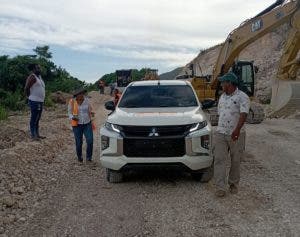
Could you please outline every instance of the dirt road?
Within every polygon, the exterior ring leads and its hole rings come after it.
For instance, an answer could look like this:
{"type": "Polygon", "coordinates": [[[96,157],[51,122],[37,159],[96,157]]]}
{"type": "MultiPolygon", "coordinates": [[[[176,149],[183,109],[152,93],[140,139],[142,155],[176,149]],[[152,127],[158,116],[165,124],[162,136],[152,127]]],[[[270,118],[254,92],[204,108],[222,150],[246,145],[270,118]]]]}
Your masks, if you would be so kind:
{"type": "MultiPolygon", "coordinates": [[[[259,125],[248,125],[247,144],[246,152],[241,168],[240,192],[236,195],[228,195],[222,199],[214,197],[213,183],[201,184],[195,181],[186,173],[171,172],[139,173],[129,176],[125,182],[120,184],[109,184],[105,179],[105,171],[99,164],[99,133],[95,133],[94,165],[77,165],[75,158],[75,152],[72,134],[68,127],[63,110],[58,112],[48,111],[43,115],[42,124],[48,139],[39,143],[26,140],[16,141],[8,148],[0,150],[0,168],[4,171],[0,188],[0,195],[2,202],[2,209],[0,213],[3,217],[0,221],[2,226],[0,230],[3,236],[110,236],[239,236],[299,236],[300,230],[300,128],[300,120],[268,120],[259,125]],[[9,203],[2,198],[12,197],[14,203],[9,203]],[[23,187],[23,192],[18,192],[17,187],[23,187]],[[30,180],[24,181],[24,177],[30,180]],[[17,164],[22,161],[22,165],[17,164]]],[[[91,94],[96,112],[98,128],[104,122],[107,113],[103,108],[103,102],[109,100],[109,96],[101,96],[96,92],[91,94]]],[[[17,116],[18,126],[14,120],[7,123],[11,127],[17,127],[22,135],[26,128],[26,116],[17,116]]]]}

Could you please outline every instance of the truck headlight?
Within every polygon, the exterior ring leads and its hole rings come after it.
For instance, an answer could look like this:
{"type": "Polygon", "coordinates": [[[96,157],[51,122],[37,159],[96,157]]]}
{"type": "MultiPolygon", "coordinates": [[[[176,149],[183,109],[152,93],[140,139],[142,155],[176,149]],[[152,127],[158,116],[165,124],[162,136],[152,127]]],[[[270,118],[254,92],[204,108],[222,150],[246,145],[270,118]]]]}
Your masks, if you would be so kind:
{"type": "Polygon", "coordinates": [[[102,135],[101,138],[101,149],[104,150],[108,148],[109,146],[109,137],[102,135]]]}
{"type": "Polygon", "coordinates": [[[193,125],[190,129],[189,132],[193,132],[201,129],[207,126],[207,122],[205,119],[204,121],[194,124],[193,125]]]}
{"type": "Polygon", "coordinates": [[[106,121],[105,126],[108,130],[113,131],[119,133],[120,133],[120,127],[117,125],[107,122],[106,121]]]}

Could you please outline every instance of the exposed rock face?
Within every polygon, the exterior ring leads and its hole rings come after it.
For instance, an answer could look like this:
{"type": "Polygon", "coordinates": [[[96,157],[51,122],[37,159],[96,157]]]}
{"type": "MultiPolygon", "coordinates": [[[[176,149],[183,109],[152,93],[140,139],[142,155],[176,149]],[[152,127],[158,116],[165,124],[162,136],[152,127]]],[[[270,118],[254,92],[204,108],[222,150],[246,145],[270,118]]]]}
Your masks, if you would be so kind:
{"type": "MultiPolygon", "coordinates": [[[[290,27],[286,24],[260,38],[251,44],[242,51],[239,57],[240,60],[246,60],[250,61],[253,60],[255,65],[259,67],[259,71],[256,75],[256,96],[259,101],[263,103],[268,103],[271,98],[271,93],[272,81],[275,79],[280,58],[283,52],[283,47],[286,40],[289,28],[290,27]]],[[[196,76],[197,75],[205,75],[212,74],[213,68],[216,62],[221,47],[222,46],[218,45],[213,47],[206,50],[201,51],[198,56],[186,65],[180,74],[184,74],[190,72],[187,66],[191,63],[193,63],[196,76]]]]}
{"type": "Polygon", "coordinates": [[[183,69],[181,73],[182,74],[189,74],[191,73],[189,67],[188,69],[188,64],[189,66],[192,62],[194,65],[194,71],[195,75],[208,75],[212,74],[213,68],[215,64],[219,53],[221,48],[221,45],[217,45],[205,50],[201,50],[197,57],[187,64],[183,69]]]}
{"type": "Polygon", "coordinates": [[[256,96],[260,102],[264,103],[268,103],[271,99],[271,94],[272,82],[275,80],[279,64],[280,58],[283,52],[283,47],[287,37],[287,33],[289,29],[289,25],[283,25],[272,32],[259,39],[255,42],[248,46],[240,55],[240,59],[254,60],[254,64],[258,66],[259,70],[256,76],[256,96]]]}

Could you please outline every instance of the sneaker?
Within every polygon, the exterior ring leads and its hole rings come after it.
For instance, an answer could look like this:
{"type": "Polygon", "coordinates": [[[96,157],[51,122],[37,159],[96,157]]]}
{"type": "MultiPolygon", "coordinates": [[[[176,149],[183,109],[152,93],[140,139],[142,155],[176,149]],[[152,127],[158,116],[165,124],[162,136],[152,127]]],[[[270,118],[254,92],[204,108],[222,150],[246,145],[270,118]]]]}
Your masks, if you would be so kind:
{"type": "Polygon", "coordinates": [[[39,134],[38,138],[41,139],[45,139],[47,137],[45,136],[40,136],[39,134]]]}
{"type": "Polygon", "coordinates": [[[224,190],[217,190],[215,193],[216,196],[219,197],[223,197],[227,194],[226,193],[224,190]]]}
{"type": "Polygon", "coordinates": [[[229,189],[231,194],[237,194],[238,193],[238,189],[236,185],[232,184],[231,184],[229,189]]]}

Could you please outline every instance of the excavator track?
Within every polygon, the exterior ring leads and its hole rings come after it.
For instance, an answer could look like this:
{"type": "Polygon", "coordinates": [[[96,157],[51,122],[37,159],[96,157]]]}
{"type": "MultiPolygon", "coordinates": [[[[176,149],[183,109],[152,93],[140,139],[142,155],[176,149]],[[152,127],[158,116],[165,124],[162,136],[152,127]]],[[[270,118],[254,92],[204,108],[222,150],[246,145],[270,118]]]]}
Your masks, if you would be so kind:
{"type": "Polygon", "coordinates": [[[258,124],[262,122],[264,120],[265,116],[264,110],[262,106],[258,103],[254,102],[251,102],[250,107],[249,113],[248,113],[246,122],[250,124],[258,124]]]}
{"type": "Polygon", "coordinates": [[[218,117],[217,107],[213,107],[211,108],[204,111],[204,113],[205,111],[207,115],[212,126],[217,126],[218,124],[218,119],[219,115],[218,117]]]}
{"type": "MultiPolygon", "coordinates": [[[[251,102],[250,107],[249,114],[248,114],[246,122],[250,124],[258,124],[262,122],[264,120],[265,116],[264,110],[262,106],[258,103],[254,102],[251,102]]],[[[205,110],[206,113],[212,126],[217,126],[218,124],[218,118],[217,107],[215,107],[205,110]]]]}

